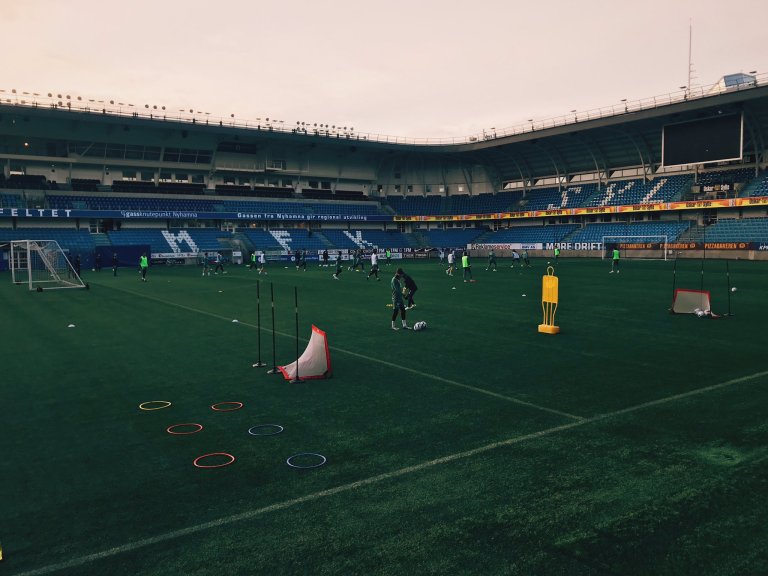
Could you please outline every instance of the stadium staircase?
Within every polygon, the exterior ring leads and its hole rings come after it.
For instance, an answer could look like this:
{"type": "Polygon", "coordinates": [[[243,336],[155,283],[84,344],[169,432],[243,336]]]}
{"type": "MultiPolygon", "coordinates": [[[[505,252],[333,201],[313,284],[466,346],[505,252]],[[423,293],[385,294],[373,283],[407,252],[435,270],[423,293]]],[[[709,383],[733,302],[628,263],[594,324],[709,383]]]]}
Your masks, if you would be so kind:
{"type": "Polygon", "coordinates": [[[96,247],[101,246],[111,246],[112,244],[107,234],[105,233],[92,233],[91,236],[93,242],[96,247]]]}
{"type": "Polygon", "coordinates": [[[415,230],[409,234],[405,235],[409,243],[411,248],[422,248],[429,247],[429,242],[420,231],[415,230]]]}
{"type": "Polygon", "coordinates": [[[707,226],[692,223],[690,227],[674,241],[681,243],[704,242],[707,226]]]}
{"type": "Polygon", "coordinates": [[[328,249],[334,249],[335,247],[331,241],[320,231],[313,231],[313,235],[322,242],[323,246],[328,249]]]}

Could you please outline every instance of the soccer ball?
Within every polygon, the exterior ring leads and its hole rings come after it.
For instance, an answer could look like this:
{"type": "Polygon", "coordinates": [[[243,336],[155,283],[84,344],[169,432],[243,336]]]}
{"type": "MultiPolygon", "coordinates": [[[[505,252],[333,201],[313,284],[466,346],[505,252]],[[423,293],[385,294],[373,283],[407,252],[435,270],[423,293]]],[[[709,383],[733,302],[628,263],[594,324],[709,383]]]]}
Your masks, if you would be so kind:
{"type": "Polygon", "coordinates": [[[732,287],[731,290],[731,292],[736,292],[737,290],[737,288],[736,287],[732,287]]]}
{"type": "Polygon", "coordinates": [[[413,325],[414,330],[418,331],[426,329],[427,325],[428,324],[424,321],[418,321],[413,325]]]}

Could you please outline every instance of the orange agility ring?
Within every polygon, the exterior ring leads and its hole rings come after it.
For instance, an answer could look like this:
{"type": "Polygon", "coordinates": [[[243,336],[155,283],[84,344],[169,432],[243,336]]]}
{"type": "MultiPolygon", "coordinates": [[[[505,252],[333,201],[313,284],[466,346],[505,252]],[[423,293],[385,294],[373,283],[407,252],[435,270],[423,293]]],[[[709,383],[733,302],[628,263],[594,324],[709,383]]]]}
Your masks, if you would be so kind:
{"type": "Polygon", "coordinates": [[[166,431],[170,434],[175,435],[189,435],[194,434],[203,430],[203,425],[196,423],[183,423],[181,424],[175,424],[168,427],[166,431]],[[173,430],[179,427],[196,427],[198,428],[188,431],[183,431],[179,432],[173,430]]]}
{"type": "Polygon", "coordinates": [[[149,402],[144,402],[139,405],[139,409],[146,411],[151,411],[158,410],[169,407],[173,404],[168,401],[147,401],[149,402]],[[159,406],[151,406],[149,405],[159,404],[159,406]]]}
{"type": "Polygon", "coordinates": [[[211,406],[211,410],[225,412],[239,410],[245,405],[241,402],[220,402],[211,406]],[[227,408],[220,408],[220,406],[224,406],[229,405],[233,407],[227,408]]]}
{"type": "Polygon", "coordinates": [[[235,462],[235,457],[228,453],[220,452],[202,455],[196,458],[193,462],[193,466],[200,468],[217,468],[224,467],[230,465],[235,462]],[[200,464],[199,461],[208,458],[215,457],[217,456],[223,456],[229,458],[230,460],[221,464],[209,465],[200,464]]]}

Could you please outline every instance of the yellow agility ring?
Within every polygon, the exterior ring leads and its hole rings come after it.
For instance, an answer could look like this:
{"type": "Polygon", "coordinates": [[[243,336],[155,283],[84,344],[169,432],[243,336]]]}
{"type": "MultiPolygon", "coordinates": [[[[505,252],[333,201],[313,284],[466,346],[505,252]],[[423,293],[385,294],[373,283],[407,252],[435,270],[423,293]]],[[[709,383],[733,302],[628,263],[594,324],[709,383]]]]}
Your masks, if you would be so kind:
{"type": "Polygon", "coordinates": [[[224,412],[234,411],[243,408],[244,404],[242,402],[232,401],[226,401],[217,403],[211,406],[211,409],[215,411],[224,412]],[[224,406],[229,406],[226,408],[222,407],[224,406]]]}
{"type": "Polygon", "coordinates": [[[149,402],[144,402],[139,405],[139,409],[147,411],[151,411],[163,409],[171,406],[173,404],[168,401],[147,401],[149,402]],[[154,404],[160,404],[160,406],[152,407],[148,406],[154,404]]]}
{"type": "Polygon", "coordinates": [[[176,435],[189,435],[197,433],[203,430],[203,425],[196,423],[183,423],[181,424],[176,424],[169,426],[166,430],[169,434],[176,435]],[[175,430],[180,427],[197,427],[186,431],[177,431],[175,430]]]}

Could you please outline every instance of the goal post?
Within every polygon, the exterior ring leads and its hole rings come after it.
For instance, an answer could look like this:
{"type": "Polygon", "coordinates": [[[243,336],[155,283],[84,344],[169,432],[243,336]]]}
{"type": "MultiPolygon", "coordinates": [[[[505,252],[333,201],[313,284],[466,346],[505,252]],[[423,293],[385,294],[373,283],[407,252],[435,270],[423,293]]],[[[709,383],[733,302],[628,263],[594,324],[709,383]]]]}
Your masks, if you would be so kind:
{"type": "Polygon", "coordinates": [[[620,251],[621,259],[647,259],[668,260],[668,236],[664,235],[640,235],[636,236],[602,236],[602,259],[612,259],[612,251],[617,247],[620,251]]]}
{"type": "Polygon", "coordinates": [[[19,240],[9,242],[9,265],[13,284],[26,284],[30,290],[73,288],[88,288],[75,270],[57,241],[53,240],[19,240]]]}

